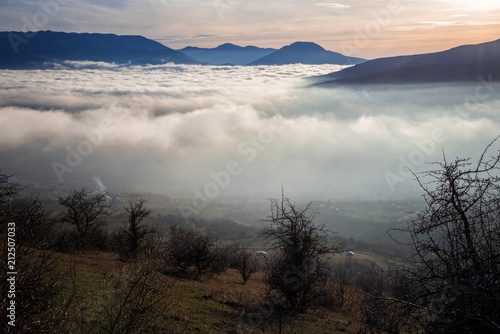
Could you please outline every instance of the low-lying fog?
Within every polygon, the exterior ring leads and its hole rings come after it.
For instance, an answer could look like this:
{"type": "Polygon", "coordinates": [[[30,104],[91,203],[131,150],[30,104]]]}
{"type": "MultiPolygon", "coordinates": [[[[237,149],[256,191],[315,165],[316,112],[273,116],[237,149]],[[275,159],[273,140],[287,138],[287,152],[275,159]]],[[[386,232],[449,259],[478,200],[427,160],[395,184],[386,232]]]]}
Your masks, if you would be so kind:
{"type": "Polygon", "coordinates": [[[263,199],[279,194],[282,184],[289,196],[315,199],[382,198],[401,198],[421,195],[407,168],[418,171],[431,168],[424,163],[442,160],[442,148],[450,159],[460,156],[477,158],[484,147],[500,133],[500,85],[490,83],[488,77],[465,85],[407,86],[400,87],[364,86],[330,88],[304,88],[310,83],[303,78],[338,71],[339,66],[315,66],[307,65],[236,67],[190,66],[120,67],[112,64],[71,62],[56,70],[24,71],[0,71],[0,166],[6,173],[19,173],[19,178],[42,182],[97,185],[99,179],[111,193],[130,191],[162,193],[175,197],[192,198],[196,195],[221,200],[235,195],[250,196],[263,199]]]}

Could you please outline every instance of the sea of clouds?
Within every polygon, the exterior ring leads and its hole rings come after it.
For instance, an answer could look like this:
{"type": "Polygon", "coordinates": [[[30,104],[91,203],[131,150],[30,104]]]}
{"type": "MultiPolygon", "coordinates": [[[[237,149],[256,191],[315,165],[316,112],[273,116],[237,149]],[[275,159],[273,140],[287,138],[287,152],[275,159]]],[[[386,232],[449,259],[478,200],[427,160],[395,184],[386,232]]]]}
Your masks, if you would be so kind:
{"type": "MultiPolygon", "coordinates": [[[[401,198],[420,195],[410,169],[416,172],[432,168],[426,163],[443,160],[443,150],[450,161],[458,156],[478,158],[487,144],[500,134],[500,85],[491,83],[491,78],[479,78],[476,83],[445,85],[362,86],[326,88],[309,87],[308,77],[335,72],[343,67],[330,65],[245,66],[199,66],[170,65],[142,67],[119,66],[114,64],[83,62],[66,62],[51,70],[19,71],[0,70],[0,168],[7,173],[18,173],[18,178],[55,184],[92,185],[97,179],[113,193],[125,191],[163,193],[174,197],[220,199],[249,195],[264,200],[279,193],[282,185],[290,196],[312,199],[365,198],[401,198]]],[[[492,149],[492,155],[500,147],[497,143],[492,149]]]]}

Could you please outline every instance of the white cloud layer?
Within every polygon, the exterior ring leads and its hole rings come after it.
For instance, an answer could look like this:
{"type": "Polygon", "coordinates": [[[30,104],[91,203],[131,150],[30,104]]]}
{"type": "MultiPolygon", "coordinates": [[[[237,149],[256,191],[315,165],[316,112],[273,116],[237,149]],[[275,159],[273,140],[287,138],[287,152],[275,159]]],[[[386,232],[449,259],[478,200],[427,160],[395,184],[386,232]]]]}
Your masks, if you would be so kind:
{"type": "Polygon", "coordinates": [[[467,85],[439,86],[306,88],[306,76],[323,74],[338,70],[338,66],[318,66],[302,65],[242,67],[181,66],[121,67],[111,64],[67,63],[58,70],[38,71],[0,71],[0,167],[10,173],[19,172],[21,177],[39,181],[92,184],[96,174],[112,192],[129,191],[148,191],[182,197],[193,197],[197,190],[221,199],[234,195],[253,195],[261,199],[277,192],[283,184],[290,196],[316,198],[399,198],[418,194],[415,182],[408,175],[407,166],[417,171],[429,168],[424,163],[441,160],[443,147],[449,157],[477,157],[482,149],[500,133],[500,86],[486,82],[467,85]]]}

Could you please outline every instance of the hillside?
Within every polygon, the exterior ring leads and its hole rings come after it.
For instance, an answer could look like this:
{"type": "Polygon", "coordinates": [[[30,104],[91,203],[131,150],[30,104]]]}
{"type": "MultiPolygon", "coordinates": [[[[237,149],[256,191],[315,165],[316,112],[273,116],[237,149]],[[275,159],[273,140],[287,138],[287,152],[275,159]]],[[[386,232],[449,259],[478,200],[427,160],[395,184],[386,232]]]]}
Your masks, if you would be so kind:
{"type": "Polygon", "coordinates": [[[500,39],[496,41],[474,45],[459,46],[442,52],[375,59],[335,73],[320,77],[324,82],[318,85],[323,86],[341,84],[388,84],[411,83],[454,82],[460,82],[477,81],[479,77],[490,78],[495,81],[500,80],[500,39]]]}
{"type": "MultiPolygon", "coordinates": [[[[262,273],[255,274],[245,285],[241,285],[241,277],[236,270],[231,269],[222,274],[203,277],[199,279],[189,279],[167,276],[160,272],[148,273],[148,288],[153,288],[160,298],[142,306],[148,312],[135,319],[132,306],[139,301],[133,300],[124,305],[122,321],[118,324],[122,329],[126,327],[125,321],[131,319],[135,321],[133,333],[261,333],[264,328],[268,333],[276,332],[277,328],[276,320],[273,324],[267,318],[268,314],[263,314],[263,294],[265,290],[262,273]]],[[[74,303],[66,310],[65,323],[69,326],[79,324],[79,328],[83,329],[90,333],[103,333],[96,324],[106,328],[113,315],[111,308],[123,301],[123,293],[130,291],[131,287],[126,285],[127,279],[134,279],[137,273],[133,263],[121,263],[113,253],[87,252],[72,256],[67,254],[57,254],[59,272],[66,273],[73,269],[77,284],[72,288],[67,275],[65,295],[75,293],[74,303]],[[78,312],[81,308],[85,309],[83,313],[78,312]]],[[[352,302],[342,311],[327,310],[300,315],[296,321],[284,320],[283,329],[301,333],[354,333],[364,325],[346,310],[355,306],[352,302]]],[[[358,294],[355,289],[348,289],[353,298],[358,294]]],[[[143,292],[149,294],[150,290],[143,292]]]]}

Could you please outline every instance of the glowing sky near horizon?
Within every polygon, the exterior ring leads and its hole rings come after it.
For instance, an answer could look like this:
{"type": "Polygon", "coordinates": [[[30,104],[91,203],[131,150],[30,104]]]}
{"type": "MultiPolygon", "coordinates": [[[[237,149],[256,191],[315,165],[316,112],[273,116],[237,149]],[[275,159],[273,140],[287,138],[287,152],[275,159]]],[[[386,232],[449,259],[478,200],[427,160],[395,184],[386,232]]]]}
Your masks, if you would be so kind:
{"type": "Polygon", "coordinates": [[[420,1],[406,0],[377,0],[373,1],[343,0],[332,2],[317,0],[286,1],[282,0],[269,1],[259,0],[119,0],[96,1],[68,0],[30,0],[24,1],[0,0],[0,30],[6,31],[37,30],[48,30],[72,32],[93,32],[140,35],[156,40],[170,47],[177,49],[187,46],[213,47],[228,42],[240,45],[253,45],[278,48],[296,41],[308,41],[315,42],[330,50],[367,58],[438,51],[464,44],[475,44],[500,38],[500,2],[493,0],[424,0],[420,1]],[[363,39],[362,33],[368,34],[368,39],[363,39]]]}

